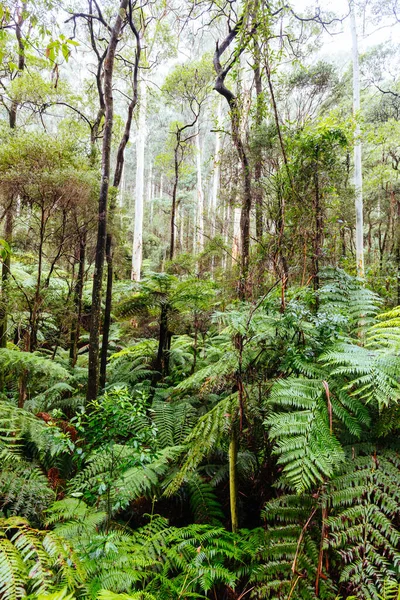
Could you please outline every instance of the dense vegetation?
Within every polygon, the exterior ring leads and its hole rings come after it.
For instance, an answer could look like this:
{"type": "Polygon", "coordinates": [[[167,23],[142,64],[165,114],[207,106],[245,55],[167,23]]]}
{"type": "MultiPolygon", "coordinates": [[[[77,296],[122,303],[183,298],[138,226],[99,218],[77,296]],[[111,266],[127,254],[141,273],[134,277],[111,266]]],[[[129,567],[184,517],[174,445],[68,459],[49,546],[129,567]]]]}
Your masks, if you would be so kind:
{"type": "Polygon", "coordinates": [[[32,1],[6,0],[0,3],[0,266],[0,599],[97,600],[182,600],[191,598],[277,600],[400,599],[400,84],[398,76],[399,49],[388,40],[396,35],[399,18],[395,0],[346,3],[342,15],[329,12],[332,6],[304,8],[274,0],[208,0],[32,1]],[[352,25],[352,45],[332,50],[327,41],[352,25]],[[377,44],[368,43],[368,35],[374,28],[386,32],[377,44]]]}

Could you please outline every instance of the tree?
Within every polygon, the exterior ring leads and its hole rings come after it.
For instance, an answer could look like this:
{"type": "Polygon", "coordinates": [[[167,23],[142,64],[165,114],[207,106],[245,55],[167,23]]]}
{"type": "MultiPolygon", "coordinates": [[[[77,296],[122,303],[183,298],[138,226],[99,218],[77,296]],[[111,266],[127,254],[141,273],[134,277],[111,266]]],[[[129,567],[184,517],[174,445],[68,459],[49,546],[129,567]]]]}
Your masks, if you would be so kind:
{"type": "Polygon", "coordinates": [[[360,98],[360,85],[359,62],[358,45],[354,1],[350,0],[350,16],[351,22],[352,44],[353,76],[353,113],[356,120],[354,151],[354,176],[355,198],[356,220],[356,252],[357,272],[360,278],[364,278],[364,243],[363,210],[362,181],[362,161],[361,157],[362,147],[360,138],[361,132],[359,124],[360,98]]]}
{"type": "Polygon", "coordinates": [[[189,109],[188,121],[184,123],[176,122],[173,132],[175,137],[173,154],[174,174],[170,227],[170,236],[169,259],[174,259],[175,249],[177,200],[180,170],[185,154],[189,147],[189,143],[199,133],[189,131],[197,124],[201,110],[208,97],[210,91],[211,73],[206,56],[200,61],[178,67],[166,79],[163,90],[169,101],[189,109]]]}

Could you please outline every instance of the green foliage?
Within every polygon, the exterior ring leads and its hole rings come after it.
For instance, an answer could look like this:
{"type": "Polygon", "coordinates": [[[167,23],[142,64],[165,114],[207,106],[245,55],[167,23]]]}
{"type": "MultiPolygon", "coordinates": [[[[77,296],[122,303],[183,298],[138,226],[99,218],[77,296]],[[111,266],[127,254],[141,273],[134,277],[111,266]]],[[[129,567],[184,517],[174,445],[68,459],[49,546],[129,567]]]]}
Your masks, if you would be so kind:
{"type": "Polygon", "coordinates": [[[65,585],[72,590],[84,580],[86,573],[77,555],[70,545],[52,532],[45,532],[32,529],[26,520],[19,517],[12,517],[8,519],[0,519],[0,593],[5,600],[16,600],[30,594],[40,594],[56,589],[58,584],[65,585]]]}
{"type": "Polygon", "coordinates": [[[397,517],[400,507],[399,484],[400,464],[397,452],[385,451],[370,456],[361,456],[348,461],[329,485],[324,495],[323,502],[327,505],[329,513],[326,523],[329,532],[325,542],[325,547],[335,549],[339,554],[344,566],[341,571],[340,582],[353,594],[360,598],[378,598],[380,594],[385,594],[386,581],[400,581],[400,533],[398,529],[397,517]]]}
{"type": "Polygon", "coordinates": [[[279,463],[284,465],[283,473],[288,482],[299,492],[309,489],[318,481],[323,481],[325,477],[331,477],[335,469],[345,458],[340,444],[330,429],[327,405],[330,401],[322,381],[289,378],[285,380],[278,381],[273,388],[269,401],[272,411],[266,422],[272,439],[277,440],[276,452],[279,456],[279,463]]]}

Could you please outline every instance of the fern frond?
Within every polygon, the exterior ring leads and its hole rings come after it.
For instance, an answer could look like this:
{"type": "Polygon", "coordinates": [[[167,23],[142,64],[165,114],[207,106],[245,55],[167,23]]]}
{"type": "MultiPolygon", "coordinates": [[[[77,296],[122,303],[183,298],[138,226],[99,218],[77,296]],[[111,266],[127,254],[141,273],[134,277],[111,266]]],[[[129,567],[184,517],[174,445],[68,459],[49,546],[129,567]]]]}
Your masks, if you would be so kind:
{"type": "Polygon", "coordinates": [[[168,495],[175,493],[182,484],[208,454],[215,450],[224,438],[238,409],[238,395],[235,393],[220,401],[215,407],[200,418],[198,422],[185,441],[185,446],[187,449],[185,459],[178,473],[166,489],[165,494],[168,495]]]}
{"type": "Polygon", "coordinates": [[[288,482],[299,492],[309,489],[316,483],[332,475],[337,465],[344,461],[344,453],[340,444],[330,430],[325,390],[321,381],[291,378],[278,381],[272,388],[269,403],[275,410],[266,421],[272,439],[276,440],[275,452],[279,457],[278,462],[284,466],[283,472],[288,482]],[[277,412],[278,409],[290,409],[290,412],[277,412]]]}

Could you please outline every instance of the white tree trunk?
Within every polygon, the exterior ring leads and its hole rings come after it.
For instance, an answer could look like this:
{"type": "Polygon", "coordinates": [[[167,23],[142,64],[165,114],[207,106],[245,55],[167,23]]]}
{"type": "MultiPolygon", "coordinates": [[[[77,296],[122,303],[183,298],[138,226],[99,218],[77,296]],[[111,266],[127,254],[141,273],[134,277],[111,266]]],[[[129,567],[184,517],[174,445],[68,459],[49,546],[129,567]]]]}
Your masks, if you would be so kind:
{"type": "Polygon", "coordinates": [[[241,237],[241,231],[240,227],[241,215],[241,208],[236,207],[234,210],[233,236],[232,253],[232,258],[238,261],[241,251],[240,243],[241,237]]]}
{"type": "Polygon", "coordinates": [[[132,263],[131,280],[140,281],[142,260],[142,245],[143,223],[144,184],[144,158],[146,134],[146,119],[147,97],[146,83],[143,79],[140,83],[140,100],[137,145],[136,180],[135,203],[135,210],[134,233],[132,257],[132,263]]]}
{"type": "MultiPolygon", "coordinates": [[[[229,240],[230,225],[231,215],[230,205],[226,205],[224,208],[223,213],[222,232],[224,237],[224,241],[227,248],[228,248],[229,240]]],[[[227,252],[224,252],[222,259],[222,268],[225,269],[227,268],[227,252]]]]}
{"type": "Polygon", "coordinates": [[[180,206],[179,211],[179,233],[180,251],[183,252],[184,248],[184,210],[183,206],[180,206]]]}
{"type": "Polygon", "coordinates": [[[152,200],[152,163],[150,163],[149,171],[148,173],[147,192],[147,202],[150,204],[152,200]]]}
{"type": "Polygon", "coordinates": [[[200,135],[198,122],[196,122],[196,134],[195,138],[196,148],[196,160],[197,182],[197,187],[196,185],[197,193],[197,247],[198,251],[202,252],[204,248],[204,196],[202,180],[201,163],[201,156],[200,135]]]}
{"type": "Polygon", "coordinates": [[[217,129],[215,141],[215,148],[213,176],[213,181],[211,201],[211,217],[213,225],[213,233],[215,233],[217,203],[218,201],[218,196],[220,180],[220,156],[219,156],[221,148],[221,133],[219,129],[221,125],[222,117],[222,98],[218,101],[217,118],[217,129]]]}
{"type": "Polygon", "coordinates": [[[349,0],[350,10],[350,16],[352,39],[353,80],[353,111],[356,121],[355,135],[354,156],[354,175],[355,197],[356,225],[356,249],[357,275],[362,278],[364,277],[364,252],[363,229],[363,203],[362,180],[362,156],[361,158],[362,149],[360,137],[359,115],[360,107],[360,89],[359,66],[359,59],[356,20],[354,6],[354,0],[349,0]]]}

